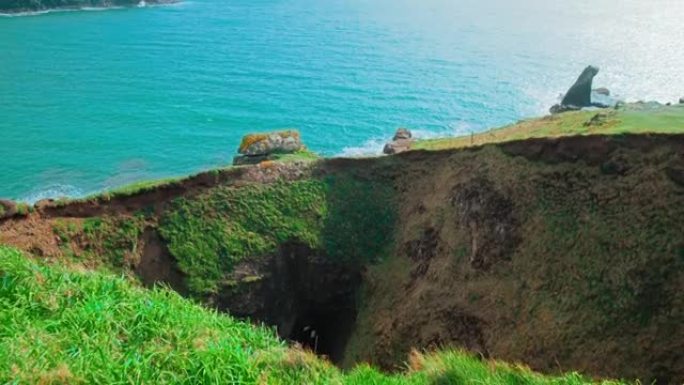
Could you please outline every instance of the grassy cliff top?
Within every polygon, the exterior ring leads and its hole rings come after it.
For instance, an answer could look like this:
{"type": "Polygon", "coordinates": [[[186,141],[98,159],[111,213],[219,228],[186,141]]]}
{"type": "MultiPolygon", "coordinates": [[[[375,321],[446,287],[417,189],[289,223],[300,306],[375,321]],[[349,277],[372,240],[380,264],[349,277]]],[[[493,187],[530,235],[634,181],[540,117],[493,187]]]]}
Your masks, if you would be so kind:
{"type": "Polygon", "coordinates": [[[166,289],[146,290],[121,277],[108,276],[101,273],[77,271],[61,266],[38,263],[13,249],[0,246],[0,382],[10,384],[84,384],[97,383],[120,384],[144,383],[165,384],[390,384],[588,384],[592,381],[573,373],[558,377],[546,377],[522,367],[491,361],[483,361],[460,351],[446,351],[431,355],[414,354],[403,374],[387,375],[365,365],[346,373],[308,352],[288,347],[270,330],[250,325],[201,307],[166,289]]]}
{"type": "Polygon", "coordinates": [[[665,134],[684,133],[684,105],[667,106],[644,103],[633,103],[616,110],[612,109],[570,112],[520,121],[514,124],[472,135],[418,141],[411,148],[415,150],[438,150],[459,148],[526,139],[537,138],[560,137],[578,135],[596,135],[643,134],[656,133],[665,134]]]}

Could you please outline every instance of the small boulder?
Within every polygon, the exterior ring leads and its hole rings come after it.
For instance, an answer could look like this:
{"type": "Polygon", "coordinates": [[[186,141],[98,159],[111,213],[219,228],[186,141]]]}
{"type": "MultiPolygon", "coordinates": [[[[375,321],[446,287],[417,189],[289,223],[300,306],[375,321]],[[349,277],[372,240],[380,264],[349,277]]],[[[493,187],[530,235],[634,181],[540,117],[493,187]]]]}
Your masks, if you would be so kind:
{"type": "Polygon", "coordinates": [[[593,90],[594,93],[605,96],[610,96],[611,94],[608,88],[602,87],[601,87],[593,90]]]}
{"type": "Polygon", "coordinates": [[[244,155],[251,156],[277,154],[293,153],[304,149],[299,132],[291,130],[261,134],[252,134],[244,136],[239,149],[239,153],[244,155]]]}
{"type": "Polygon", "coordinates": [[[384,147],[383,153],[389,155],[396,154],[410,150],[411,146],[414,141],[411,131],[405,128],[399,128],[396,132],[393,138],[392,142],[387,143],[384,147]]]}
{"type": "Polygon", "coordinates": [[[2,219],[9,218],[14,216],[18,213],[18,209],[17,205],[14,201],[2,199],[0,199],[0,219],[2,219]]]}

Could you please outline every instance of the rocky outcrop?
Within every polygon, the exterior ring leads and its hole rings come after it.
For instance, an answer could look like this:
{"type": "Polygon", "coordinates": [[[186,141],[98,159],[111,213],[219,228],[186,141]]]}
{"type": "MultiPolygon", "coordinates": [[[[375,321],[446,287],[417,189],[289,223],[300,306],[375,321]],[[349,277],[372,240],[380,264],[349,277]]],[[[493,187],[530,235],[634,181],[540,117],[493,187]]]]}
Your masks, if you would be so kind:
{"type": "Polygon", "coordinates": [[[682,104],[684,104],[684,97],[683,97],[679,99],[679,103],[682,104]]]}
{"type": "Polygon", "coordinates": [[[233,165],[253,164],[272,159],[274,155],[294,153],[305,149],[298,131],[290,130],[261,134],[251,134],[244,136],[239,148],[239,153],[243,155],[234,158],[233,165]]]}
{"type": "Polygon", "coordinates": [[[587,66],[584,70],[574,84],[568,91],[563,98],[560,104],[554,105],[550,110],[551,113],[559,113],[569,111],[578,110],[584,107],[592,106],[592,102],[591,98],[593,78],[598,74],[599,70],[597,67],[591,66],[587,66]]]}
{"type": "Polygon", "coordinates": [[[394,136],[392,141],[386,144],[382,152],[389,155],[396,154],[410,150],[411,146],[414,141],[411,131],[405,128],[399,128],[396,132],[394,136]]]}

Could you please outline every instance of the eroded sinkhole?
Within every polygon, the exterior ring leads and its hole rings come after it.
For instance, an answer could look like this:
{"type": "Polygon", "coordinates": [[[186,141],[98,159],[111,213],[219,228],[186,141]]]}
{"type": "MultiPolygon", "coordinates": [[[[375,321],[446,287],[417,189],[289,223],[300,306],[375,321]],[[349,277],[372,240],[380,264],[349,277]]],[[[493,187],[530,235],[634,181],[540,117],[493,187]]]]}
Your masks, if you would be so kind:
{"type": "Polygon", "coordinates": [[[346,346],[355,325],[357,312],[356,296],[361,280],[360,268],[340,263],[333,263],[318,252],[301,243],[291,242],[281,246],[277,254],[257,263],[249,262],[235,268],[236,280],[246,276],[259,277],[259,279],[221,293],[218,302],[219,308],[228,312],[234,316],[264,323],[275,327],[282,338],[297,343],[318,354],[326,356],[334,363],[342,363],[346,346]]]}

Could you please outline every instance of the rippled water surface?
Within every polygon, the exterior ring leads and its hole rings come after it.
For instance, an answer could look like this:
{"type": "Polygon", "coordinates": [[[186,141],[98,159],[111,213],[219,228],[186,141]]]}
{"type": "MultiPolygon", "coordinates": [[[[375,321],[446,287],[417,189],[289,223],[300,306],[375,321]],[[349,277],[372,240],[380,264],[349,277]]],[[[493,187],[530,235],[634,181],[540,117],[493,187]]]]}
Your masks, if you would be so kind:
{"type": "Polygon", "coordinates": [[[194,0],[171,6],[101,11],[59,12],[33,16],[0,17],[0,196],[31,200],[47,196],[80,195],[142,179],[181,175],[229,163],[243,133],[289,127],[299,127],[309,148],[326,155],[376,152],[399,125],[414,128],[422,136],[464,134],[543,113],[572,82],[584,66],[591,63],[602,67],[595,85],[603,85],[627,99],[675,100],[684,95],[684,26],[684,0],[579,0],[571,2],[487,0],[194,0]]]}

